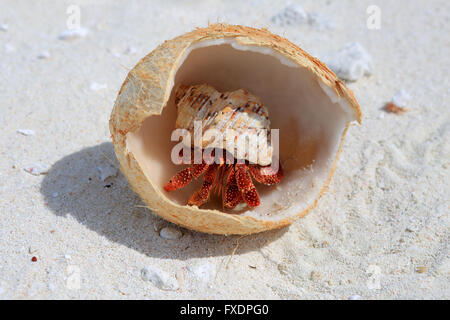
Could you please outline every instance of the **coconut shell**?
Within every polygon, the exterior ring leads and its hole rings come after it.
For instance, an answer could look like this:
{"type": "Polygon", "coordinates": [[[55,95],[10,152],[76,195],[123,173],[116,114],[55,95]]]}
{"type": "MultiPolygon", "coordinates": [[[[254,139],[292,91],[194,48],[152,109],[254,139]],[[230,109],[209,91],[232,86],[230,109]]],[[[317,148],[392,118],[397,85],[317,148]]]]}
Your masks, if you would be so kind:
{"type": "Polygon", "coordinates": [[[204,28],[200,28],[163,43],[142,59],[129,73],[121,87],[112,112],[109,125],[114,147],[121,169],[134,191],[138,193],[154,214],[183,227],[203,232],[218,234],[249,234],[282,227],[290,224],[297,218],[302,217],[317,204],[318,200],[327,187],[335,169],[349,123],[342,132],[339,147],[327,180],[323,185],[317,197],[309,207],[293,215],[279,219],[263,220],[251,216],[230,214],[215,210],[209,210],[178,204],[168,199],[161,186],[157,186],[143,170],[133,154],[127,149],[126,138],[128,133],[137,131],[148,116],[160,116],[170,97],[175,73],[189,47],[200,41],[228,38],[233,38],[241,45],[250,45],[270,48],[302,67],[306,68],[318,78],[321,84],[332,90],[339,99],[344,99],[351,108],[353,119],[361,123],[361,110],[352,93],[336,75],[321,62],[284,38],[273,34],[267,30],[226,24],[214,24],[204,28]]]}

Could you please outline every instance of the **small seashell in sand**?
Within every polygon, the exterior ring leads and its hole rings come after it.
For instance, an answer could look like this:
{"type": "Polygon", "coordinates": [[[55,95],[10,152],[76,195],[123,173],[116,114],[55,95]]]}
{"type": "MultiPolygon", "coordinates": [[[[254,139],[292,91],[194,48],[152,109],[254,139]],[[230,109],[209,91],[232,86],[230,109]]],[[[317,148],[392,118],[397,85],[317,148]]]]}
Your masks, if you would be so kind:
{"type": "Polygon", "coordinates": [[[193,265],[187,267],[187,270],[190,276],[190,278],[201,284],[206,285],[214,278],[216,273],[216,269],[214,265],[210,262],[206,262],[201,264],[193,265]]]}
{"type": "Polygon", "coordinates": [[[73,39],[85,37],[89,32],[90,31],[86,28],[80,27],[79,28],[66,30],[60,33],[58,38],[61,40],[71,40],[73,39]]]}
{"type": "Polygon", "coordinates": [[[42,51],[38,54],[37,58],[40,59],[46,59],[50,57],[50,55],[49,51],[45,50],[43,51],[42,51]]]}
{"type": "Polygon", "coordinates": [[[49,166],[45,164],[38,163],[33,165],[25,167],[24,170],[29,173],[36,176],[40,176],[39,175],[48,173],[50,166],[49,166]]]}
{"type": "Polygon", "coordinates": [[[178,283],[175,278],[169,275],[169,274],[162,270],[152,266],[148,266],[141,269],[141,276],[144,281],[149,281],[158,288],[162,290],[169,291],[174,291],[178,289],[178,283]]]}
{"type": "Polygon", "coordinates": [[[335,29],[335,24],[333,20],[328,16],[320,13],[309,13],[308,16],[308,24],[313,27],[314,27],[319,30],[335,29]]]}
{"type": "Polygon", "coordinates": [[[394,95],[392,99],[392,103],[399,107],[406,107],[411,98],[410,94],[405,90],[403,89],[401,89],[394,95]]]}
{"type": "Polygon", "coordinates": [[[90,85],[90,89],[94,91],[98,91],[104,89],[108,88],[107,87],[107,84],[101,84],[96,82],[92,82],[90,85]]]}
{"type": "Polygon", "coordinates": [[[181,238],[182,234],[183,233],[179,230],[172,227],[165,227],[161,229],[159,235],[163,238],[169,240],[173,240],[181,238]]]}
{"type": "Polygon", "coordinates": [[[17,132],[18,133],[25,136],[35,135],[35,132],[33,130],[29,129],[18,129],[17,132]]]}
{"type": "Polygon", "coordinates": [[[358,42],[352,42],[347,44],[337,52],[325,54],[322,58],[329,68],[337,74],[342,79],[351,81],[355,81],[364,76],[370,76],[373,72],[373,64],[371,56],[367,52],[358,42]]]}
{"type": "Polygon", "coordinates": [[[300,5],[296,4],[290,4],[281,12],[271,17],[271,21],[276,24],[280,26],[296,25],[304,23],[308,20],[308,15],[300,5]]]}

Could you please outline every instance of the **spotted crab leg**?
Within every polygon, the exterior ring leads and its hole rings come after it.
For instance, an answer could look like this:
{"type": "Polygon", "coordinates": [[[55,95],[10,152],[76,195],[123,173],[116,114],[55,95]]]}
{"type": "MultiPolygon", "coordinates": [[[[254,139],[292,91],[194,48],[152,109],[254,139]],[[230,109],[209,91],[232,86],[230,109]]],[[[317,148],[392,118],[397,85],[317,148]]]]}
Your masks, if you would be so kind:
{"type": "Polygon", "coordinates": [[[222,195],[223,206],[230,209],[235,208],[239,203],[243,201],[243,199],[238,187],[235,174],[235,170],[232,165],[228,173],[222,195]]]}
{"type": "Polygon", "coordinates": [[[195,192],[191,197],[188,202],[189,205],[193,205],[200,206],[208,201],[210,194],[212,190],[217,177],[218,165],[214,163],[208,166],[206,171],[204,175],[204,180],[202,185],[200,189],[195,192]]]}
{"type": "Polygon", "coordinates": [[[248,166],[245,164],[236,164],[235,167],[236,172],[235,176],[238,188],[242,196],[242,197],[249,207],[255,207],[260,205],[260,199],[257,191],[253,183],[250,175],[248,166]]]}
{"type": "Polygon", "coordinates": [[[195,178],[197,178],[211,166],[203,162],[202,164],[195,164],[187,168],[180,171],[172,177],[169,181],[164,187],[165,190],[169,192],[175,190],[182,188],[191,182],[195,178]]]}
{"type": "Polygon", "coordinates": [[[281,181],[283,177],[283,173],[281,165],[281,163],[279,163],[279,167],[277,172],[269,165],[265,166],[255,165],[249,165],[249,170],[254,179],[258,182],[266,185],[270,185],[277,184],[281,181]]]}

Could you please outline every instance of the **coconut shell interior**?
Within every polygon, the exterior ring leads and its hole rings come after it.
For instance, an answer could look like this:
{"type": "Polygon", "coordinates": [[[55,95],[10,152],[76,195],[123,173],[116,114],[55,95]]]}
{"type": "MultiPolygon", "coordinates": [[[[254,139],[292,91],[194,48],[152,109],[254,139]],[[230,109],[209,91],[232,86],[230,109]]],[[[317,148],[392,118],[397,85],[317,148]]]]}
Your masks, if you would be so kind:
{"type": "Polygon", "coordinates": [[[179,84],[189,85],[206,83],[221,91],[232,91],[243,87],[260,98],[268,110],[272,129],[279,129],[280,147],[280,158],[284,173],[284,178],[280,184],[273,186],[264,186],[255,182],[256,187],[260,195],[261,206],[251,209],[245,206],[233,211],[223,210],[220,197],[212,196],[210,202],[199,209],[210,209],[250,216],[263,220],[274,220],[292,216],[310,207],[318,197],[333,168],[342,135],[349,121],[355,120],[350,106],[342,99],[338,99],[334,91],[320,83],[320,79],[309,70],[292,62],[270,48],[251,45],[241,45],[230,38],[197,42],[186,50],[174,74],[171,95],[161,114],[148,117],[143,123],[140,129],[127,135],[127,148],[135,157],[148,179],[171,201],[179,205],[185,205],[191,194],[201,186],[202,178],[194,181],[185,188],[168,193],[163,190],[164,184],[178,171],[185,167],[171,163],[171,150],[179,142],[170,140],[176,119],[175,90],[179,84]]]}

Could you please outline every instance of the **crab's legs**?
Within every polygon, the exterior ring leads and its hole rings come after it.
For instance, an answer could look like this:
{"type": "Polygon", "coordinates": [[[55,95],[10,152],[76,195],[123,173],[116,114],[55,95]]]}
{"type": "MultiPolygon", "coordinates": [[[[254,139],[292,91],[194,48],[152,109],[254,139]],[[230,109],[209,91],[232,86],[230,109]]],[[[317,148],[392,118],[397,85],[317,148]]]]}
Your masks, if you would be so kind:
{"type": "Polygon", "coordinates": [[[281,163],[279,163],[278,170],[276,171],[269,165],[265,166],[253,165],[249,165],[249,170],[254,179],[258,182],[266,185],[270,185],[277,184],[281,181],[283,177],[283,173],[281,165],[281,163]]]}
{"type": "MultiPolygon", "coordinates": [[[[192,181],[192,180],[197,178],[208,169],[209,165],[202,159],[202,164],[194,164],[189,167],[185,169],[180,171],[174,175],[164,187],[166,191],[170,192],[184,187],[192,181]]],[[[183,158],[183,149],[181,149],[179,155],[183,158]]],[[[191,154],[191,159],[194,160],[194,153],[191,154]]]]}
{"type": "Polygon", "coordinates": [[[196,191],[191,197],[188,202],[189,205],[193,205],[200,206],[208,201],[211,191],[212,190],[216,180],[218,168],[218,164],[212,164],[208,166],[208,167],[204,175],[204,180],[202,185],[199,190],[196,191]]]}
{"type": "Polygon", "coordinates": [[[167,191],[171,191],[182,188],[204,173],[202,186],[192,195],[188,202],[189,205],[201,206],[209,200],[210,195],[213,190],[220,195],[222,192],[222,199],[224,208],[233,209],[243,201],[250,207],[256,207],[260,205],[260,198],[252,180],[252,176],[257,182],[267,185],[271,185],[279,183],[283,177],[283,172],[280,163],[277,172],[270,166],[261,166],[253,164],[248,165],[244,163],[231,164],[225,164],[224,158],[220,156],[218,163],[208,161],[208,163],[204,161],[200,164],[195,164],[175,174],[169,182],[163,187],[167,191]]]}
{"type": "Polygon", "coordinates": [[[235,174],[237,185],[242,197],[249,207],[255,207],[260,205],[260,199],[257,191],[252,181],[247,164],[236,164],[235,167],[236,172],[235,174]]]}
{"type": "Polygon", "coordinates": [[[172,177],[169,181],[163,188],[167,191],[171,191],[176,190],[182,188],[188,184],[193,180],[191,179],[197,178],[204,172],[209,168],[209,164],[203,163],[201,164],[195,164],[185,169],[180,171],[172,177]]]}
{"type": "Polygon", "coordinates": [[[231,209],[236,207],[239,203],[243,201],[243,199],[239,190],[237,183],[235,174],[235,170],[233,166],[232,165],[230,169],[229,170],[228,176],[227,176],[222,195],[223,206],[226,208],[231,209]]]}

